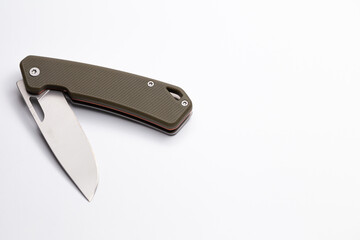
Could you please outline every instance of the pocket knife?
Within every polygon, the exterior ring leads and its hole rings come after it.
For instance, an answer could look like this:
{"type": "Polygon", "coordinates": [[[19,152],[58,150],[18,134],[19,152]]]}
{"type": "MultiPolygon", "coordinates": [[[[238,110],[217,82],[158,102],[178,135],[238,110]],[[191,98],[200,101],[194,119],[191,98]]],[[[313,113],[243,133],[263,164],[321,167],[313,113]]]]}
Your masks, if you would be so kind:
{"type": "Polygon", "coordinates": [[[89,202],[93,198],[98,184],[98,176],[96,162],[89,143],[77,119],[68,103],[81,105],[113,113],[160,131],[169,135],[175,135],[189,118],[192,111],[192,102],[185,92],[179,87],[159,81],[125,72],[97,66],[71,61],[35,56],[29,56],[21,61],[20,66],[23,80],[17,82],[17,86],[42,134],[61,166],[89,202]]]}

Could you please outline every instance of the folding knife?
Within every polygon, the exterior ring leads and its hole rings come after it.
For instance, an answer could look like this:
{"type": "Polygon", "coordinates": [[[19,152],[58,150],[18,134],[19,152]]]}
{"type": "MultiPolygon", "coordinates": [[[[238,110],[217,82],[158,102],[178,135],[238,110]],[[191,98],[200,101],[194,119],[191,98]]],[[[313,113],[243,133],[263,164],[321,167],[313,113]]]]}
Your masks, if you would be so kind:
{"type": "Polygon", "coordinates": [[[95,193],[98,182],[98,176],[96,162],[88,141],[68,102],[82,105],[110,112],[158,130],[169,135],[175,135],[189,118],[192,111],[192,102],[185,92],[179,87],[152,79],[124,72],[92,65],[70,61],[36,56],[29,56],[21,61],[20,66],[23,80],[16,82],[19,90],[23,97],[41,132],[58,161],[68,175],[86,198],[91,201],[95,193]],[[37,111],[37,103],[42,111],[37,111]]]}

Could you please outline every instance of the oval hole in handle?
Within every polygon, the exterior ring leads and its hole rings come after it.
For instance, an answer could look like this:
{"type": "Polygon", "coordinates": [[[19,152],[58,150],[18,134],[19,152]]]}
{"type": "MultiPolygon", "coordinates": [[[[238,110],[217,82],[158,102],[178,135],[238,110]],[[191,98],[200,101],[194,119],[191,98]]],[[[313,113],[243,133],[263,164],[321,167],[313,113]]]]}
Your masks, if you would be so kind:
{"type": "Polygon", "coordinates": [[[167,87],[167,89],[169,92],[174,98],[174,99],[179,100],[180,100],[183,95],[182,94],[179,90],[172,88],[167,87]]]}

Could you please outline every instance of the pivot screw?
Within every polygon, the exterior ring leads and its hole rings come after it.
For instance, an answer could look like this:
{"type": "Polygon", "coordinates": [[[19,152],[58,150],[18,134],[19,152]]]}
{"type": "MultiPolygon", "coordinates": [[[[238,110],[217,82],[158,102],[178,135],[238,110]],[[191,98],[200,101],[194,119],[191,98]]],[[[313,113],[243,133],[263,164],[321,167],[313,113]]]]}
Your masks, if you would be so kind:
{"type": "Polygon", "coordinates": [[[153,87],[154,86],[154,82],[152,81],[148,81],[147,85],[150,87],[153,87]]]}
{"type": "Polygon", "coordinates": [[[34,68],[31,68],[29,72],[31,76],[33,76],[34,77],[39,75],[40,73],[40,69],[36,67],[32,67],[34,68]]]}
{"type": "Polygon", "coordinates": [[[188,105],[188,101],[184,100],[181,102],[182,107],[183,106],[187,106],[188,105]]]}

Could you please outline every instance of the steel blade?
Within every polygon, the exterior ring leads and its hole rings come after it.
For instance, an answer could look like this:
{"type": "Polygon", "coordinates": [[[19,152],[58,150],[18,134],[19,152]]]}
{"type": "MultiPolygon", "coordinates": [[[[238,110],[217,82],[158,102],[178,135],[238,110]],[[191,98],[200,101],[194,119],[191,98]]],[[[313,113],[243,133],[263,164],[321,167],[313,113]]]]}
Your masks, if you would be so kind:
{"type": "Polygon", "coordinates": [[[17,85],[41,132],[61,166],[87,199],[91,201],[95,193],[98,182],[98,178],[96,162],[91,148],[86,136],[83,131],[74,113],[68,103],[63,93],[59,91],[47,90],[38,95],[32,95],[27,92],[23,81],[18,81],[17,85]],[[32,98],[36,98],[44,114],[44,118],[39,117],[31,101],[32,98]]]}

